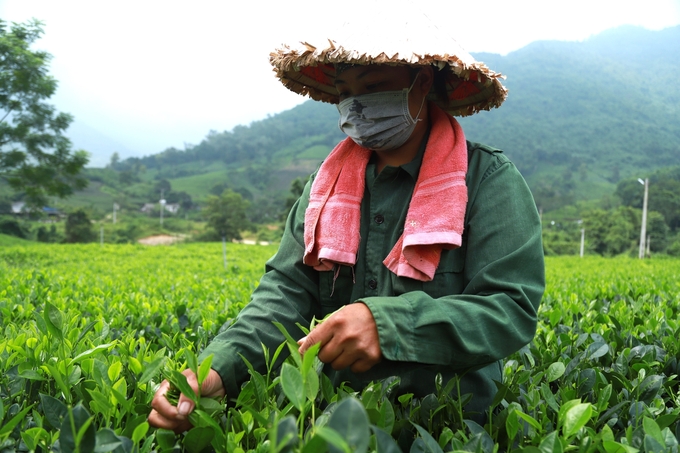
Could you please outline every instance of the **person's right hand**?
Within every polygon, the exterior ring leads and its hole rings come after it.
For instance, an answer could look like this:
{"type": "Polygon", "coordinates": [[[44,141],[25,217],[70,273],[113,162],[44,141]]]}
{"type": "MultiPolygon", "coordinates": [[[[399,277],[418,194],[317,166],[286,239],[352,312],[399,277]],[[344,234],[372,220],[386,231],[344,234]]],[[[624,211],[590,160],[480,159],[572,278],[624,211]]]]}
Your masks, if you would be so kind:
{"type": "MultiPolygon", "coordinates": [[[[149,424],[154,427],[172,430],[178,433],[184,432],[192,427],[188,419],[188,416],[194,408],[194,403],[187,397],[181,393],[177,406],[173,406],[165,396],[170,387],[169,381],[164,380],[155,394],[151,404],[152,410],[148,417],[149,424]]],[[[199,393],[197,378],[192,371],[188,369],[182,372],[186,377],[189,384],[196,393],[203,397],[220,397],[225,395],[225,390],[220,376],[215,370],[211,369],[207,377],[203,382],[199,393]]]]}

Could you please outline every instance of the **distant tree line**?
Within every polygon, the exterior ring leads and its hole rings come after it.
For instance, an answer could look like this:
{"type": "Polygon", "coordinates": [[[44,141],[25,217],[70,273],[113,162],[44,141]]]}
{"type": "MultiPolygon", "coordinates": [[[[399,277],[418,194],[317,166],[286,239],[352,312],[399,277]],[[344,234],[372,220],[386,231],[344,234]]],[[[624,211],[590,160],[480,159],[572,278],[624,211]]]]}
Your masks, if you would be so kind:
{"type": "MultiPolygon", "coordinates": [[[[643,195],[644,188],[637,179],[629,178],[618,182],[614,199],[608,198],[600,200],[599,206],[591,204],[578,210],[578,219],[573,218],[546,222],[544,226],[544,246],[548,254],[579,254],[580,242],[580,230],[585,229],[586,252],[609,256],[624,254],[638,255],[641,230],[643,195]]],[[[649,176],[648,210],[645,241],[651,254],[663,253],[680,257],[680,167],[672,167],[655,172],[649,176]]]]}

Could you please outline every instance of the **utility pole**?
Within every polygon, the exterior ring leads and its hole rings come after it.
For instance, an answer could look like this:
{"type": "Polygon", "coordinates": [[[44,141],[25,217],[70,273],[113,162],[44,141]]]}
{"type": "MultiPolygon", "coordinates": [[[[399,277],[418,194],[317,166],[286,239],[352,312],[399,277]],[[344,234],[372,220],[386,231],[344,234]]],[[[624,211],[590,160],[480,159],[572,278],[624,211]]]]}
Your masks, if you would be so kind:
{"type": "Polygon", "coordinates": [[[644,185],[643,211],[642,216],[641,229],[639,249],[639,259],[643,259],[645,255],[646,224],[647,222],[648,196],[648,190],[649,182],[648,177],[644,179],[646,180],[638,179],[638,183],[639,182],[644,185]]]}
{"type": "Polygon", "coordinates": [[[584,244],[585,234],[585,230],[583,227],[581,230],[580,255],[580,257],[583,258],[584,254],[584,244]]]}
{"type": "Polygon", "coordinates": [[[165,199],[163,198],[164,194],[164,189],[161,189],[161,198],[159,204],[160,202],[160,226],[162,229],[163,225],[163,214],[165,203],[165,199]]]}

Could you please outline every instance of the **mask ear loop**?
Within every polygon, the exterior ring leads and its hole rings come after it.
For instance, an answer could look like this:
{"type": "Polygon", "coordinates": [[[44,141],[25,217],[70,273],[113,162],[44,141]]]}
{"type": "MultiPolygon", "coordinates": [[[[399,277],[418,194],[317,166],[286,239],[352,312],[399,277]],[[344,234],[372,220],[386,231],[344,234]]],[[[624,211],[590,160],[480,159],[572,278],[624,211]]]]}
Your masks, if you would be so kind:
{"type": "MultiPolygon", "coordinates": [[[[422,121],[423,119],[418,117],[420,114],[424,105],[425,99],[426,101],[427,96],[424,96],[421,102],[421,104],[417,114],[415,118],[412,118],[414,122],[422,121]]],[[[419,70],[414,79],[411,85],[408,89],[407,95],[410,93],[416,81],[422,70],[423,69],[419,70]]]]}

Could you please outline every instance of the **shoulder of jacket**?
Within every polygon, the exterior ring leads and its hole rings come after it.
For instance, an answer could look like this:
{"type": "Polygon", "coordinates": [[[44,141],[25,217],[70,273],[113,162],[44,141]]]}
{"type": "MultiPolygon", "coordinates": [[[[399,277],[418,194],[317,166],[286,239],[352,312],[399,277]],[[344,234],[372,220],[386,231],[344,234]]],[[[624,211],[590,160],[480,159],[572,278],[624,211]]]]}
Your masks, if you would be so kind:
{"type": "Polygon", "coordinates": [[[467,142],[468,155],[470,156],[476,152],[482,152],[491,155],[496,155],[504,153],[502,150],[480,143],[468,141],[467,142]]]}
{"type": "Polygon", "coordinates": [[[508,158],[501,150],[484,144],[467,141],[468,151],[468,174],[475,173],[482,175],[481,181],[485,180],[488,176],[495,172],[502,167],[508,165],[513,165],[508,158]]]}

